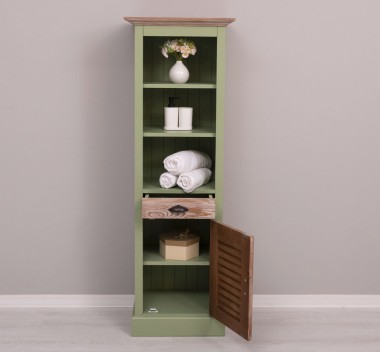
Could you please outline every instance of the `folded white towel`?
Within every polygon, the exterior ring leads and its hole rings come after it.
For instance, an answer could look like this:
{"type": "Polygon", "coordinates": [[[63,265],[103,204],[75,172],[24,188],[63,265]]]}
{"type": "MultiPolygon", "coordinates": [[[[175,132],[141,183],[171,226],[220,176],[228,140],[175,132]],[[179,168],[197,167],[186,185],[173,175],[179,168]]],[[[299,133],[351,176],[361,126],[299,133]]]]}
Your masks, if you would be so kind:
{"type": "Polygon", "coordinates": [[[201,168],[185,173],[181,174],[178,178],[177,183],[177,185],[183,189],[186,193],[190,193],[192,192],[197,188],[209,182],[212,173],[209,169],[205,168],[201,168]]]}
{"type": "Polygon", "coordinates": [[[162,174],[161,175],[159,179],[160,185],[161,187],[166,189],[171,188],[175,186],[177,182],[178,176],[166,172],[162,174]]]}
{"type": "Polygon", "coordinates": [[[211,158],[205,153],[199,151],[191,150],[184,150],[186,151],[181,151],[168,156],[163,161],[165,169],[169,172],[174,175],[179,175],[183,173],[189,172],[201,168],[211,168],[212,164],[211,158]]]}

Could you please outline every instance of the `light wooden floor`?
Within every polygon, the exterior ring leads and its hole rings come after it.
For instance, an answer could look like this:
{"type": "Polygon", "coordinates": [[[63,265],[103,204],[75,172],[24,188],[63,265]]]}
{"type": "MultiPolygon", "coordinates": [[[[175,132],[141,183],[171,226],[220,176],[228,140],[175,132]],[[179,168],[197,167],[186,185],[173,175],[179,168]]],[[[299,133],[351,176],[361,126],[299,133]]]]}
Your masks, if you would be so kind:
{"type": "Polygon", "coordinates": [[[143,351],[166,352],[236,351],[269,352],[275,351],[304,352],[314,351],[323,352],[380,352],[380,309],[337,309],[333,308],[323,309],[307,309],[303,308],[287,309],[261,308],[254,311],[253,341],[247,342],[228,330],[225,337],[191,338],[134,338],[130,336],[130,321],[131,309],[111,308],[68,308],[56,309],[44,308],[38,309],[24,308],[22,309],[0,309],[0,352],[46,352],[64,352],[68,351],[89,352],[143,351]]]}

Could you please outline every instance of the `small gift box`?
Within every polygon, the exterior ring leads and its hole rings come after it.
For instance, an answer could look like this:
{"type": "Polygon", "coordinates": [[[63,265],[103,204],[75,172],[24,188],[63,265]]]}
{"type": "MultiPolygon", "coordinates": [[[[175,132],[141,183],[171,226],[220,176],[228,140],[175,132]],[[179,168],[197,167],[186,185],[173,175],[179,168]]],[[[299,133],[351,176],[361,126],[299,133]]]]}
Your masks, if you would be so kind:
{"type": "Polygon", "coordinates": [[[195,257],[199,256],[199,244],[200,238],[197,234],[190,233],[189,228],[185,232],[177,231],[169,233],[160,233],[160,255],[166,259],[171,260],[188,260],[195,257]]]}

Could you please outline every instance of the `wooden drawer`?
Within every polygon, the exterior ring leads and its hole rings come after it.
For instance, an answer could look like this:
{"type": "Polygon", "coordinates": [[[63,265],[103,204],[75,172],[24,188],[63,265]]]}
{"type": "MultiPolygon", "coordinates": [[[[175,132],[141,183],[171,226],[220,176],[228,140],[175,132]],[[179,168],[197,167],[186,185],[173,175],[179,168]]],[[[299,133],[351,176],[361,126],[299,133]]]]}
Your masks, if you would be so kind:
{"type": "Polygon", "coordinates": [[[215,219],[215,199],[211,197],[203,198],[168,198],[164,197],[160,198],[146,197],[142,199],[142,218],[151,219],[160,219],[164,218],[171,219],[177,219],[181,218],[186,219],[215,219]]]}

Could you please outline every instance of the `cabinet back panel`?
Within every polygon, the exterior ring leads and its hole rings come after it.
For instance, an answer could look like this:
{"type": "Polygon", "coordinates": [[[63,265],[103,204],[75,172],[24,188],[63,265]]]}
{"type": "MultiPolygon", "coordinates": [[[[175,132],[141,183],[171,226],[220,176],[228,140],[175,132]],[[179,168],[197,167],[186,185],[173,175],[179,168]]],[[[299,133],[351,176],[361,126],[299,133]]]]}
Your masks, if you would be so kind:
{"type": "MultiPolygon", "coordinates": [[[[188,59],[183,59],[183,63],[188,67],[190,74],[189,82],[215,82],[216,78],[216,38],[206,37],[202,38],[198,37],[196,38],[188,38],[195,43],[197,50],[196,55],[190,55],[188,59]]],[[[176,38],[162,37],[144,37],[144,42],[143,46],[144,54],[143,72],[144,78],[144,82],[169,82],[169,71],[175,62],[174,57],[165,58],[161,52],[160,46],[164,44],[167,40],[176,38]]]]}
{"type": "Polygon", "coordinates": [[[198,234],[200,237],[200,246],[209,248],[209,244],[210,220],[155,220],[143,219],[143,241],[144,245],[156,245],[158,248],[159,240],[159,234],[163,232],[169,232],[175,230],[185,230],[189,227],[190,232],[198,234]]]}
{"type": "Polygon", "coordinates": [[[216,109],[216,92],[212,89],[160,89],[144,88],[143,123],[144,127],[164,127],[164,107],[168,107],[169,97],[179,97],[176,101],[176,106],[193,108],[193,128],[202,127],[215,127],[216,109]]]}
{"type": "MultiPolygon", "coordinates": [[[[163,160],[168,156],[176,152],[183,150],[198,150],[207,153],[211,158],[213,162],[212,170],[214,174],[215,148],[215,138],[166,138],[163,137],[159,138],[144,138],[143,147],[143,165],[144,179],[147,180],[155,179],[158,181],[160,176],[165,170],[163,164],[163,160]]],[[[211,180],[215,179],[212,175],[211,180]]]]}
{"type": "Polygon", "coordinates": [[[144,290],[169,290],[192,291],[207,291],[209,284],[209,266],[187,266],[144,266],[143,273],[144,278],[143,282],[144,286],[144,290]]]}

